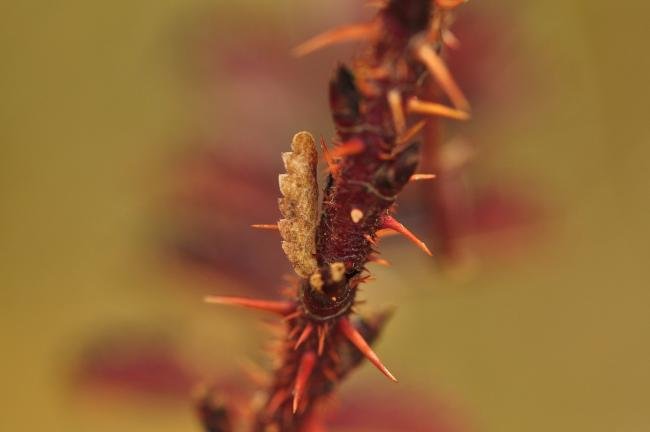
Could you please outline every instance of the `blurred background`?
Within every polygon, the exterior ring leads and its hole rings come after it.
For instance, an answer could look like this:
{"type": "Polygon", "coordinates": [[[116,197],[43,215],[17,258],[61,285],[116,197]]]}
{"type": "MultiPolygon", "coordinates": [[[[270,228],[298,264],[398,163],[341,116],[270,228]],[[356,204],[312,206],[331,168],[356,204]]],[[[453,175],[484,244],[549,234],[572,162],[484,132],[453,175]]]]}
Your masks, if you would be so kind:
{"type": "MultiPolygon", "coordinates": [[[[355,1],[235,1],[179,0],[92,2],[65,0],[57,2],[10,2],[0,6],[0,189],[1,356],[0,430],[183,432],[200,430],[191,402],[196,383],[215,383],[233,398],[250,390],[242,365],[250,361],[269,367],[261,348],[270,339],[258,314],[204,305],[205,294],[278,296],[288,267],[275,232],[254,232],[247,225],[276,221],[277,176],[292,133],[305,129],[329,140],[333,135],[326,99],[326,85],[337,62],[351,58],[355,46],[332,48],[302,59],[291,58],[289,50],[309,36],[333,26],[368,18],[373,10],[355,1]]],[[[471,1],[464,6],[453,29],[462,45],[449,54],[450,66],[475,106],[472,123],[445,126],[443,153],[450,167],[439,183],[413,186],[400,201],[400,218],[433,246],[435,259],[428,258],[399,237],[382,240],[382,256],[394,265],[389,269],[372,267],[377,280],[367,287],[368,308],[397,304],[398,309],[376,349],[400,380],[395,386],[365,365],[342,386],[331,423],[336,431],[599,431],[634,432],[650,430],[650,266],[649,191],[650,130],[645,103],[650,97],[646,3],[569,0],[559,3],[501,0],[471,1]]]]}

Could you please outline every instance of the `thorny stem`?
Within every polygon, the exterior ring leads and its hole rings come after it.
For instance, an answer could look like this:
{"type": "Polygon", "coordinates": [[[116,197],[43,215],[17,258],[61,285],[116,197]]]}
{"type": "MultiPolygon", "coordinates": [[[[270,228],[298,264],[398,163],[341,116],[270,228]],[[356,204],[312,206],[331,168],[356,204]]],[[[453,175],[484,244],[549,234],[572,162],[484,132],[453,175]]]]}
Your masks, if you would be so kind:
{"type": "MultiPolygon", "coordinates": [[[[295,52],[302,54],[336,43],[361,39],[367,43],[351,66],[340,65],[330,83],[330,105],[337,133],[336,146],[330,153],[325,147],[322,152],[330,170],[318,213],[315,173],[315,145],[312,136],[302,131],[293,138],[292,151],[282,155],[288,173],[280,175],[280,208],[284,217],[277,225],[283,239],[283,248],[300,278],[294,285],[287,301],[273,302],[240,298],[209,297],[211,303],[240,305],[281,315],[286,335],[275,355],[279,361],[265,396],[251,407],[252,416],[246,429],[256,432],[300,432],[320,430],[318,410],[320,404],[364,357],[390,379],[397,381],[370,346],[379,334],[390,314],[384,311],[363,319],[353,314],[359,285],[368,281],[367,262],[380,260],[376,249],[379,229],[391,229],[405,235],[429,254],[427,247],[393,217],[394,204],[399,193],[413,176],[420,160],[420,145],[412,140],[422,127],[422,116],[440,115],[456,119],[467,119],[469,115],[467,102],[439,55],[442,45],[441,32],[446,30],[447,14],[460,2],[455,0],[388,0],[371,23],[344,27],[326,32],[301,45],[295,52]],[[443,91],[456,107],[447,107],[422,97],[422,80],[430,83],[432,91],[443,91]]],[[[210,432],[231,432],[233,428],[228,409],[221,404],[210,406],[208,397],[200,407],[205,427],[210,432]]],[[[436,126],[428,125],[424,137],[435,144],[436,126]]],[[[266,224],[258,226],[267,229],[275,226],[266,224]]]]}

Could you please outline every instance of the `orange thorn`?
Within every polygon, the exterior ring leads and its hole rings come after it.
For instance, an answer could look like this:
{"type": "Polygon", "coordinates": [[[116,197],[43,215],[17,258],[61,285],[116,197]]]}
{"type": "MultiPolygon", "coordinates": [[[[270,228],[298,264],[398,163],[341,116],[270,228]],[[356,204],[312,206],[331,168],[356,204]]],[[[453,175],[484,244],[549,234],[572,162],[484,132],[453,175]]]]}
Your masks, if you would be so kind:
{"type": "Polygon", "coordinates": [[[294,386],[293,409],[294,414],[297,412],[300,401],[303,395],[309,379],[315,365],[316,360],[316,356],[314,352],[310,351],[303,355],[300,361],[294,386]]]}
{"type": "Polygon", "coordinates": [[[444,9],[452,9],[467,1],[468,0],[435,0],[436,4],[440,7],[444,9]]]}
{"type": "MultiPolygon", "coordinates": [[[[399,146],[404,144],[409,141],[422,130],[426,123],[426,121],[422,120],[412,126],[396,139],[396,145],[399,146]]],[[[398,153],[398,151],[394,151],[393,153],[398,153]]]]}
{"type": "Polygon", "coordinates": [[[372,23],[361,23],[342,26],[326,31],[311,38],[296,47],[292,50],[292,54],[297,57],[300,57],[331,45],[348,42],[362,40],[366,40],[372,38],[376,32],[376,24],[372,23]]]}
{"type": "Polygon", "coordinates": [[[297,336],[300,330],[300,327],[296,326],[291,330],[287,336],[288,341],[289,340],[291,340],[296,336],[297,336]]]}
{"type": "Polygon", "coordinates": [[[428,69],[432,75],[457,108],[464,111],[468,111],[470,107],[469,103],[453,78],[447,67],[443,61],[433,49],[433,48],[425,43],[423,43],[416,47],[416,54],[419,59],[428,69]]]}
{"type": "Polygon", "coordinates": [[[254,228],[258,229],[275,230],[279,230],[279,228],[277,224],[252,224],[251,227],[254,228]]]}
{"type": "Polygon", "coordinates": [[[435,179],[437,175],[433,174],[414,174],[410,177],[409,181],[415,181],[428,180],[435,179]]]}
{"type": "Polygon", "coordinates": [[[380,239],[397,235],[399,235],[399,233],[391,229],[384,228],[377,231],[376,230],[375,236],[380,239]]]}
{"type": "Polygon", "coordinates": [[[282,319],[284,321],[289,321],[298,317],[302,315],[302,311],[298,310],[294,312],[284,316],[282,319]]]}
{"type": "Polygon", "coordinates": [[[272,396],[267,405],[266,410],[269,415],[273,415],[281,405],[285,401],[289,395],[289,390],[279,390],[272,396]]]}
{"type": "Polygon", "coordinates": [[[285,301],[271,301],[261,300],[239,297],[208,296],[204,298],[205,303],[227,305],[233,305],[285,315],[291,312],[295,309],[295,304],[285,301]]]}
{"type": "Polygon", "coordinates": [[[425,243],[420,240],[409,230],[392,216],[385,214],[381,221],[381,228],[391,229],[405,236],[415,244],[422,250],[430,256],[432,256],[432,254],[428,248],[425,243]]]}
{"type": "Polygon", "coordinates": [[[335,371],[328,367],[324,367],[322,370],[323,375],[330,381],[332,382],[336,382],[338,381],[338,377],[335,371]]]}
{"type": "Polygon", "coordinates": [[[444,29],[441,33],[443,43],[448,47],[452,49],[456,50],[460,48],[461,44],[460,40],[450,31],[446,29],[444,29]]]}
{"type": "Polygon", "coordinates": [[[334,158],[340,158],[345,156],[357,154],[363,151],[365,146],[363,142],[359,139],[355,138],[347,141],[339,145],[332,150],[331,155],[334,158]]]}
{"type": "Polygon", "coordinates": [[[340,363],[341,363],[341,359],[335,348],[333,348],[328,350],[328,354],[332,361],[337,365],[340,363]]]}
{"type": "Polygon", "coordinates": [[[326,334],[327,332],[327,327],[326,329],[327,324],[323,324],[323,325],[318,326],[317,330],[318,332],[318,346],[317,350],[318,356],[321,356],[324,350],[324,346],[326,334]]]}
{"type": "Polygon", "coordinates": [[[325,138],[321,138],[321,147],[324,161],[326,162],[328,171],[335,177],[338,173],[338,166],[336,163],[332,154],[329,150],[324,139],[325,138]]]}
{"type": "Polygon", "coordinates": [[[368,234],[364,234],[364,238],[373,246],[377,246],[377,242],[368,234]]]}
{"type": "Polygon", "coordinates": [[[407,108],[409,112],[414,113],[428,115],[439,116],[457,120],[467,120],[470,118],[469,114],[465,111],[454,109],[441,104],[422,101],[414,97],[410,99],[407,104],[407,108]]]}
{"type": "Polygon", "coordinates": [[[391,265],[390,262],[382,258],[373,255],[369,257],[369,261],[375,263],[379,265],[385,266],[387,267],[391,265]]]}
{"type": "Polygon", "coordinates": [[[305,342],[312,332],[313,328],[312,324],[307,324],[302,332],[294,346],[294,350],[296,350],[301,344],[305,342]]]}
{"type": "Polygon", "coordinates": [[[364,356],[387,377],[396,383],[398,381],[387,368],[383,365],[381,361],[362,336],[352,325],[347,317],[343,317],[338,323],[339,327],[348,340],[359,349],[364,356]]]}
{"type": "Polygon", "coordinates": [[[387,95],[388,102],[391,112],[395,129],[397,135],[402,135],[406,128],[406,122],[404,113],[403,108],[403,103],[401,93],[396,89],[390,89],[387,95]]]}

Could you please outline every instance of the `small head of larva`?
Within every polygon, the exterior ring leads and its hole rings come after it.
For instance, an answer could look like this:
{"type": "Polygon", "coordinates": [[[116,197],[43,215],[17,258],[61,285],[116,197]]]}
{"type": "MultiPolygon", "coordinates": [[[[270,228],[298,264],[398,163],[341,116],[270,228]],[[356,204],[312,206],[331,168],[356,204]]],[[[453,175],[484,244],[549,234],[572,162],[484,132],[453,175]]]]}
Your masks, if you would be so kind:
{"type": "MultiPolygon", "coordinates": [[[[282,159],[287,172],[280,174],[278,178],[279,186],[282,197],[278,202],[280,211],[283,217],[278,222],[278,229],[283,240],[282,247],[297,274],[302,277],[309,277],[317,268],[317,262],[314,256],[316,250],[315,239],[315,233],[318,220],[318,186],[316,177],[317,153],[313,137],[307,132],[299,132],[294,137],[291,144],[291,152],[282,153],[282,159]]],[[[319,285],[315,278],[314,285],[319,285]]]]}

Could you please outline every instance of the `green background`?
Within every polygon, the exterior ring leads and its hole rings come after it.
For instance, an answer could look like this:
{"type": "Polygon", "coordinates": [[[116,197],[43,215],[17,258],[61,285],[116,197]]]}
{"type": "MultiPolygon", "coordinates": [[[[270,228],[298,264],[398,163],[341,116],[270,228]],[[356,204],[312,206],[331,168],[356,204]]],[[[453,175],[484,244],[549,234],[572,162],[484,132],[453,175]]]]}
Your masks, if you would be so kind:
{"type": "MultiPolygon", "coordinates": [[[[211,103],[182,75],[180,31],[204,14],[229,22],[232,39],[237,39],[238,21],[272,22],[297,42],[331,24],[350,20],[335,10],[345,2],[307,5],[299,1],[235,2],[184,0],[90,2],[66,0],[6,2],[0,7],[0,243],[2,374],[0,429],[7,431],[199,431],[189,405],[85,395],[70,386],[70,369],[77,352],[94,332],[115,324],[167,330],[178,340],[183,354],[207,370],[213,363],[229,373],[238,374],[237,354],[255,356],[263,340],[252,314],[207,307],[200,302],[202,293],[219,292],[222,286],[167,269],[156,251],[156,233],[164,227],[164,203],[169,185],[168,168],[185,137],[199,130],[214,130],[211,103]],[[295,27],[306,13],[313,28],[295,27]]],[[[527,112],[502,111],[494,122],[475,122],[482,127],[477,147],[499,145],[499,150],[483,160],[489,170],[527,176],[538,185],[551,209],[543,238],[516,260],[483,266],[473,278],[461,281],[437,273],[418,252],[393,240],[385,255],[395,266],[377,271],[377,280],[366,291],[371,304],[397,304],[399,309],[377,349],[405,387],[428,389],[457,405],[474,430],[491,432],[580,431],[636,432],[650,430],[650,265],[650,179],[650,133],[647,102],[650,98],[647,19],[650,8],[644,1],[615,3],[602,1],[527,2],[501,1],[471,2],[463,7],[506,10],[517,25],[502,30],[516,37],[520,48],[512,62],[529,65],[533,77],[517,96],[527,112]]],[[[370,367],[364,367],[342,390],[371,382],[380,393],[392,390],[370,367]]],[[[330,71],[325,70],[312,81],[324,89],[330,71]]],[[[300,127],[286,120],[287,137],[300,127]]],[[[316,107],[321,119],[328,117],[326,105],[316,107]]]]}

